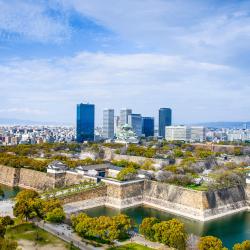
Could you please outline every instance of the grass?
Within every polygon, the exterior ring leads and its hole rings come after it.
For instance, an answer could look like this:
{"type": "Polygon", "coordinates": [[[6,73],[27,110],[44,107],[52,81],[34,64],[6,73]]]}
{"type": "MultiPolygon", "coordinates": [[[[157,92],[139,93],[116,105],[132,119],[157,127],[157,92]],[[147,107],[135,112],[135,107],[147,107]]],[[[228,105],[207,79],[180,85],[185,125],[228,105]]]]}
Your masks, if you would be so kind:
{"type": "Polygon", "coordinates": [[[6,234],[7,237],[11,239],[16,241],[23,240],[31,241],[38,245],[43,246],[49,245],[51,246],[60,245],[64,245],[66,250],[67,249],[78,250],[78,248],[74,247],[60,239],[49,233],[44,230],[37,227],[33,224],[29,223],[23,223],[8,228],[6,234]]]}
{"type": "Polygon", "coordinates": [[[117,247],[112,247],[107,250],[151,250],[154,248],[150,248],[136,243],[130,243],[125,245],[117,247]]]}
{"type": "Polygon", "coordinates": [[[189,184],[191,185],[187,185],[186,188],[187,188],[199,191],[206,191],[209,189],[205,186],[193,184],[189,184]]]}
{"type": "Polygon", "coordinates": [[[24,223],[22,224],[21,224],[8,228],[6,235],[8,237],[14,240],[18,240],[17,241],[21,239],[31,241],[35,241],[37,244],[42,245],[59,243],[61,240],[56,237],[37,227],[33,224],[29,223],[24,223]]]}

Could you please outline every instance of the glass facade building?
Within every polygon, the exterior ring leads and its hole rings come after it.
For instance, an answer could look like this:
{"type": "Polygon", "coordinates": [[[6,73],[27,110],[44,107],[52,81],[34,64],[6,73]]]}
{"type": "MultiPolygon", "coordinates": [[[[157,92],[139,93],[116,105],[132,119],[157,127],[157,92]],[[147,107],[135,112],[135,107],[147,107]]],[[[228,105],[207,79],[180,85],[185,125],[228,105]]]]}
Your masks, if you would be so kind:
{"type": "Polygon", "coordinates": [[[165,127],[167,126],[171,126],[172,124],[172,110],[169,108],[160,108],[159,111],[159,129],[158,127],[159,133],[158,131],[159,136],[163,137],[164,139],[165,137],[165,127]]]}
{"type": "Polygon", "coordinates": [[[103,111],[103,137],[106,139],[113,139],[114,137],[114,109],[106,109],[104,110],[103,111]]]}
{"type": "Polygon", "coordinates": [[[77,117],[76,136],[77,142],[79,142],[81,143],[85,141],[94,141],[94,132],[95,124],[94,120],[95,114],[95,105],[91,104],[84,104],[82,103],[77,105],[77,117]]]}
{"type": "Polygon", "coordinates": [[[133,128],[131,129],[135,132],[136,136],[141,137],[142,135],[142,118],[141,114],[131,114],[129,115],[128,116],[128,124],[133,128]]]}
{"type": "Polygon", "coordinates": [[[142,134],[146,135],[144,136],[147,137],[154,136],[154,118],[152,117],[142,117],[142,134]]]}
{"type": "Polygon", "coordinates": [[[130,109],[121,109],[120,112],[120,118],[119,125],[121,126],[125,126],[123,125],[128,124],[128,116],[132,114],[132,110],[130,109]]]}

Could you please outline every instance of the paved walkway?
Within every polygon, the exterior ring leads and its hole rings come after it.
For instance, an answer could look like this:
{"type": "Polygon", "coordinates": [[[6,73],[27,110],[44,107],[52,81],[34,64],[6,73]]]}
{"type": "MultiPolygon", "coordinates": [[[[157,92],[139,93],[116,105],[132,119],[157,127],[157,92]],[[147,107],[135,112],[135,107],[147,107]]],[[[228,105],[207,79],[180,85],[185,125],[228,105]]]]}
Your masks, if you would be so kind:
{"type": "Polygon", "coordinates": [[[0,201],[0,216],[8,216],[13,217],[13,211],[14,201],[10,200],[2,200],[4,201],[0,201]]]}
{"type": "Polygon", "coordinates": [[[71,242],[77,247],[80,249],[87,250],[99,249],[102,250],[106,248],[97,248],[93,246],[89,245],[82,241],[81,237],[74,233],[72,228],[66,224],[54,224],[46,223],[43,221],[39,222],[34,223],[41,228],[56,236],[69,243],[71,243],[71,242]]]}

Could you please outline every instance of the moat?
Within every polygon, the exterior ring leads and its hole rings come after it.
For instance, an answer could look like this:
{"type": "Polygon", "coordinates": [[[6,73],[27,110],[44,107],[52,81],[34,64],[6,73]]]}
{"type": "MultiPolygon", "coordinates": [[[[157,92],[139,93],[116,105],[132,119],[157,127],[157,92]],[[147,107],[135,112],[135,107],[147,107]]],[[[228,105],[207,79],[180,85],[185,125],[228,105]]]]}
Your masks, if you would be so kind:
{"type": "Polygon", "coordinates": [[[12,187],[1,184],[0,183],[0,187],[4,192],[4,197],[0,197],[0,201],[2,200],[6,200],[12,198],[14,198],[21,189],[18,187],[12,187]]]}
{"type": "MultiPolygon", "coordinates": [[[[173,218],[178,218],[185,224],[187,232],[190,233],[201,236],[207,235],[211,235],[219,237],[227,247],[231,248],[235,243],[240,242],[244,240],[250,239],[250,212],[244,212],[233,215],[228,216],[218,219],[204,223],[195,221],[181,217],[162,211],[152,208],[144,206],[122,209],[122,213],[126,214],[134,220],[137,225],[141,223],[142,219],[146,217],[156,217],[162,220],[165,220],[173,218]]],[[[86,210],[83,210],[90,216],[99,216],[104,215],[111,216],[119,213],[120,211],[116,209],[105,207],[98,207],[86,210]]]]}

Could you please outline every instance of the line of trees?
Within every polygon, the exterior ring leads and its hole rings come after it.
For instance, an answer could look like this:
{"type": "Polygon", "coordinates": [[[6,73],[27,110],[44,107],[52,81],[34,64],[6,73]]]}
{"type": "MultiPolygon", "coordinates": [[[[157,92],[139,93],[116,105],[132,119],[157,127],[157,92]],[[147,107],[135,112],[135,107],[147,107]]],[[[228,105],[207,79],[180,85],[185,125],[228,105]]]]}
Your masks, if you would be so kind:
{"type": "Polygon", "coordinates": [[[90,217],[84,213],[81,213],[77,215],[72,215],[71,219],[72,225],[75,231],[82,237],[87,239],[91,239],[100,240],[105,242],[112,243],[116,240],[120,240],[128,238],[130,232],[133,228],[133,224],[131,219],[127,215],[121,214],[111,217],[106,216],[94,217],[90,217]]]}
{"type": "Polygon", "coordinates": [[[16,250],[18,246],[17,242],[10,239],[6,238],[6,235],[5,237],[7,227],[13,225],[15,221],[8,216],[3,216],[5,217],[0,217],[0,249],[3,250],[16,250]]]}
{"type": "MultiPolygon", "coordinates": [[[[201,237],[198,243],[198,249],[201,250],[208,250],[212,249],[217,250],[227,250],[229,249],[225,247],[220,239],[216,237],[212,236],[204,236],[206,237],[201,237]]],[[[246,240],[241,243],[238,243],[233,246],[233,250],[250,250],[250,240],[246,240]]]]}
{"type": "Polygon", "coordinates": [[[18,217],[22,219],[26,219],[26,221],[29,219],[43,219],[47,221],[59,223],[63,221],[65,218],[65,214],[62,206],[59,200],[57,199],[52,199],[44,200],[46,199],[41,199],[39,195],[36,191],[30,190],[24,190],[19,193],[18,193],[16,197],[16,202],[13,211],[14,216],[18,217]]]}
{"type": "Polygon", "coordinates": [[[167,246],[175,248],[179,250],[185,250],[186,248],[186,244],[187,234],[185,231],[184,224],[180,222],[180,221],[176,219],[172,219],[167,221],[159,221],[157,218],[153,217],[147,217],[149,218],[144,218],[139,228],[139,232],[147,239],[151,241],[154,241],[162,243],[167,246]]]}

